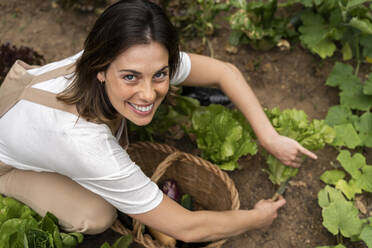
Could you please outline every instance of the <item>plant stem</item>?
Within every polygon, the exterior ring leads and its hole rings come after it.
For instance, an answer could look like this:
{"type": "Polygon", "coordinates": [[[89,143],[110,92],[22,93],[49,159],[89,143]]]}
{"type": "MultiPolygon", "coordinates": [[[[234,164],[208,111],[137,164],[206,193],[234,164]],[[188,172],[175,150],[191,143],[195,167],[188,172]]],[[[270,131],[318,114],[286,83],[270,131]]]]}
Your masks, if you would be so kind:
{"type": "Polygon", "coordinates": [[[355,75],[358,76],[361,60],[360,59],[360,53],[359,42],[359,38],[358,34],[356,34],[355,39],[356,57],[357,63],[355,71],[355,75]]]}
{"type": "Polygon", "coordinates": [[[339,233],[337,236],[337,243],[339,244],[343,244],[343,236],[339,233]]]}
{"type": "Polygon", "coordinates": [[[212,45],[209,39],[207,38],[206,37],[206,42],[208,46],[210,53],[210,57],[214,58],[214,50],[212,45]]]}

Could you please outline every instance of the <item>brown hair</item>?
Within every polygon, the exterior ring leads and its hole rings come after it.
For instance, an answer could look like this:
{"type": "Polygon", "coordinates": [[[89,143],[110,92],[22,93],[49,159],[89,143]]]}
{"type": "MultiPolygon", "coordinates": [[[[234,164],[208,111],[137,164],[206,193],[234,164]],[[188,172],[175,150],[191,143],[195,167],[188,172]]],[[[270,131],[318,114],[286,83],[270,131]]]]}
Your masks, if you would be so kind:
{"type": "Polygon", "coordinates": [[[147,0],[122,0],[108,7],[97,20],[84,43],[84,50],[82,55],[76,63],[76,68],[73,81],[66,89],[57,96],[57,99],[69,104],[76,104],[79,115],[89,121],[101,123],[106,123],[118,118],[118,113],[111,104],[106,93],[104,85],[99,82],[97,78],[97,73],[101,71],[106,71],[111,63],[115,60],[117,56],[132,46],[139,44],[148,44],[153,41],[159,42],[168,50],[169,58],[170,78],[172,78],[179,63],[179,45],[177,31],[159,6],[147,0]]]}

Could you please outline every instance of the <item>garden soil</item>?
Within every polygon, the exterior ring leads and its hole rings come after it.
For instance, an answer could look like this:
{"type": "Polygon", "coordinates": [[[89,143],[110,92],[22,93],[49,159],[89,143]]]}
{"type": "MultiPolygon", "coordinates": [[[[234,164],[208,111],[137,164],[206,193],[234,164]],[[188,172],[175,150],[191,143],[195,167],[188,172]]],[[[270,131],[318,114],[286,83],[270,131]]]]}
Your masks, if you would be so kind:
{"type": "MultiPolygon", "coordinates": [[[[268,51],[256,51],[247,46],[239,46],[237,53],[227,52],[228,42],[228,27],[223,25],[213,37],[209,37],[213,50],[214,57],[235,64],[242,72],[263,106],[270,108],[277,106],[281,108],[295,108],[304,110],[310,118],[324,119],[329,107],[338,104],[338,90],[325,86],[325,81],[334,63],[338,58],[322,60],[297,44],[291,44],[291,48],[283,51],[276,47],[268,51]]],[[[268,230],[250,231],[229,239],[222,248],[292,248],[302,248],[336,244],[336,240],[322,225],[321,210],[317,202],[317,194],[324,185],[319,179],[320,175],[326,170],[334,168],[337,164],[337,151],[329,146],[324,149],[315,153],[320,157],[316,161],[308,159],[304,162],[297,176],[290,182],[285,194],[287,203],[279,212],[278,218],[268,230]]],[[[86,36],[93,24],[98,14],[94,12],[87,13],[76,10],[63,10],[51,0],[0,0],[0,43],[9,42],[17,47],[24,46],[32,48],[44,56],[47,63],[73,55],[81,50],[86,36]]],[[[241,169],[231,172],[227,172],[235,183],[240,196],[241,208],[246,209],[251,209],[258,200],[265,198],[270,198],[274,193],[276,189],[263,171],[266,166],[263,158],[257,155],[253,157],[244,157],[239,161],[241,169]]],[[[80,247],[98,248],[105,241],[111,243],[121,235],[109,230],[100,235],[88,236],[80,247]]],[[[197,154],[196,145],[186,138],[178,140],[170,138],[164,138],[165,142],[187,152],[197,154]]],[[[183,43],[182,50],[210,55],[211,50],[202,44],[200,40],[195,39],[183,43]]],[[[362,200],[367,208],[372,212],[372,201],[369,194],[362,200]]],[[[366,148],[363,152],[367,159],[367,163],[372,165],[372,150],[366,148]]],[[[367,247],[357,243],[346,243],[347,247],[367,247]]],[[[131,247],[143,247],[134,242],[131,247]]],[[[361,72],[368,70],[362,66],[361,72]]]]}

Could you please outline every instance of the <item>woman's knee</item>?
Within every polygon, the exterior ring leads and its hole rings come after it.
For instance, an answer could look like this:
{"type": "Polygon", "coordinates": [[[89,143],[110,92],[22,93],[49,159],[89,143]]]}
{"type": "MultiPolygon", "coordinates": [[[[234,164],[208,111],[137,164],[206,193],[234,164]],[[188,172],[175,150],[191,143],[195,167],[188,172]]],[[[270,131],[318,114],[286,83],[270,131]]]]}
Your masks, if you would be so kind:
{"type": "Polygon", "coordinates": [[[111,227],[117,217],[117,212],[114,207],[104,200],[102,200],[99,204],[95,204],[92,206],[86,206],[81,208],[81,212],[79,220],[75,220],[73,225],[69,224],[65,225],[65,230],[70,231],[74,231],[81,232],[87,234],[98,234],[103,232],[111,227]]]}

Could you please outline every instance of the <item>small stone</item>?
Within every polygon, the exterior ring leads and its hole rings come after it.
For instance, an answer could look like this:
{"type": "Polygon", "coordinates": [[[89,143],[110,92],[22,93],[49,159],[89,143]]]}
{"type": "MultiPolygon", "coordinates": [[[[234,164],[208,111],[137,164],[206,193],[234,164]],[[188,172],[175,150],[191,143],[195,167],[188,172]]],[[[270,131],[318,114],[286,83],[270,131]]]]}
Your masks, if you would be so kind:
{"type": "Polygon", "coordinates": [[[361,198],[356,198],[355,200],[355,204],[356,208],[358,208],[362,214],[367,214],[367,212],[368,212],[366,207],[364,203],[363,203],[361,198]]]}
{"type": "Polygon", "coordinates": [[[293,181],[289,181],[289,183],[291,186],[302,187],[307,187],[307,184],[305,182],[301,181],[295,181],[291,180],[293,181]]]}
{"type": "Polygon", "coordinates": [[[290,47],[290,43],[286,40],[282,39],[278,41],[277,45],[280,49],[281,51],[285,51],[289,50],[291,46],[290,47]]]}
{"type": "Polygon", "coordinates": [[[265,63],[262,67],[263,72],[268,73],[273,72],[274,68],[272,64],[270,63],[265,63]]]}
{"type": "Polygon", "coordinates": [[[238,48],[236,46],[230,45],[226,45],[225,47],[225,51],[231,54],[237,54],[238,52],[238,48]]]}

